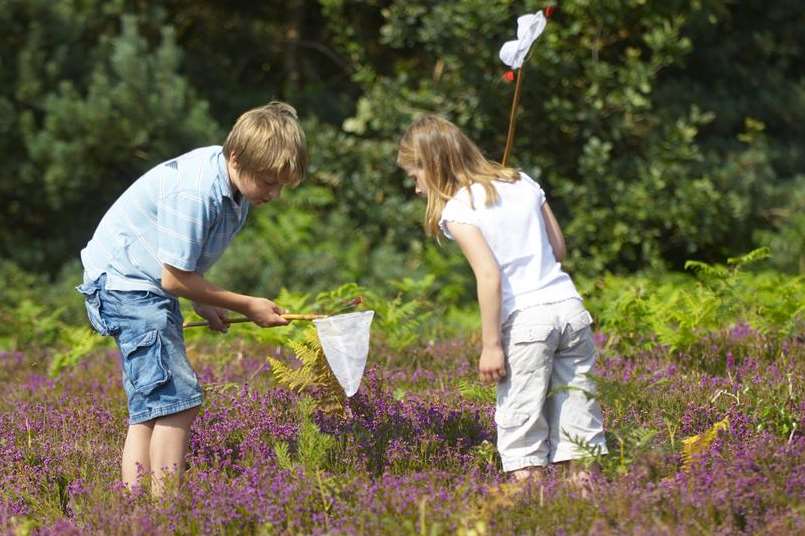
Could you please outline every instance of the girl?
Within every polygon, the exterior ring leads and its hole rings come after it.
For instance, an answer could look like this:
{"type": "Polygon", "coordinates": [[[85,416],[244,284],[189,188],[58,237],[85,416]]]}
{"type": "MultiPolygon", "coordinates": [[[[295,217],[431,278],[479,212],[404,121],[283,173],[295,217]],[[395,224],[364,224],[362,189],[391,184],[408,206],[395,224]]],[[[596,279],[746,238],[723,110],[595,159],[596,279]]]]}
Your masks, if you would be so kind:
{"type": "MultiPolygon", "coordinates": [[[[428,198],[424,226],[429,235],[443,234],[457,242],[475,273],[482,325],[482,350],[479,363],[480,380],[498,382],[496,407],[497,443],[504,470],[519,480],[537,475],[549,463],[567,462],[585,455],[571,442],[580,440],[606,453],[600,406],[585,394],[595,390],[588,376],[597,355],[590,325],[592,321],[569,275],[559,265],[565,254],[564,237],[539,185],[524,173],[487,160],[478,149],[452,122],[431,114],[414,121],[401,139],[397,162],[415,183],[416,193],[428,198]]],[[[588,475],[573,466],[573,481],[586,480],[588,475]]]]}

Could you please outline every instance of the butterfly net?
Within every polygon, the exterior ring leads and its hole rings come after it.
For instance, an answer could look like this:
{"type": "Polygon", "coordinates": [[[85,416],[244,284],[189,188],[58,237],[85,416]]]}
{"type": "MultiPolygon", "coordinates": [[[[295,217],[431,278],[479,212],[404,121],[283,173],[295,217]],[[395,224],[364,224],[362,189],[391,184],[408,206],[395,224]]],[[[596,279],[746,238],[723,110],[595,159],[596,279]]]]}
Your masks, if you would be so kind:
{"type": "Polygon", "coordinates": [[[368,355],[371,323],[375,311],[365,311],[333,316],[314,320],[321,345],[328,363],[336,378],[349,398],[356,393],[360,384],[368,355]]]}

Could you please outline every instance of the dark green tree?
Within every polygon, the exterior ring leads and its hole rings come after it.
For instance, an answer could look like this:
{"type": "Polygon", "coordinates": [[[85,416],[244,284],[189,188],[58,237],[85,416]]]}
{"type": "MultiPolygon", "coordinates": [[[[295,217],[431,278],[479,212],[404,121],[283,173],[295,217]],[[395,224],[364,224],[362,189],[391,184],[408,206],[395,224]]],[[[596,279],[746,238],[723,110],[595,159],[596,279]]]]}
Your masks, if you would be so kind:
{"type": "MultiPolygon", "coordinates": [[[[206,102],[199,98],[180,71],[181,54],[171,27],[163,26],[158,40],[150,44],[142,35],[143,18],[124,14],[123,2],[86,2],[79,4],[11,1],[1,8],[2,27],[11,30],[2,36],[3,75],[6,79],[0,96],[2,149],[14,156],[0,173],[0,210],[5,224],[0,232],[1,255],[33,268],[55,270],[67,259],[75,258],[106,208],[138,176],[161,160],[195,145],[221,143],[221,131],[208,112],[206,102]]],[[[157,11],[146,21],[159,27],[161,20],[157,11]]]]}
{"type": "MultiPolygon", "coordinates": [[[[785,170],[774,167],[772,146],[777,142],[749,106],[737,113],[738,125],[724,126],[736,116],[722,117],[721,111],[741,96],[733,94],[714,111],[713,102],[682,91],[680,85],[697,72],[687,68],[700,41],[712,47],[720,29],[736,16],[729,1],[656,3],[617,0],[565,1],[533,50],[526,71],[512,162],[541,180],[565,227],[571,247],[570,266],[592,274],[607,269],[631,270],[649,267],[680,267],[686,258],[718,259],[750,247],[746,240],[769,205],[769,192],[783,180],[785,170]]],[[[365,3],[335,1],[323,3],[336,40],[357,64],[355,78],[365,89],[353,116],[343,125],[346,131],[365,140],[395,139],[414,115],[427,111],[441,112],[462,126],[494,158],[499,158],[503,148],[511,88],[498,79],[504,68],[497,58],[498,46],[514,36],[516,15],[544,7],[540,2],[478,2],[467,0],[436,5],[423,1],[391,2],[383,6],[383,22],[373,34],[363,24],[358,31],[350,21],[368,8],[365,3]]],[[[795,38],[790,31],[779,38],[771,32],[775,18],[755,20],[757,31],[786,51],[795,38]]],[[[792,71],[769,67],[767,55],[751,56],[754,67],[801,85],[792,71]]],[[[372,196],[371,177],[359,172],[350,176],[372,196]]],[[[794,2],[782,2],[793,20],[801,19],[794,2]]],[[[753,41],[757,36],[734,33],[728,38],[734,42],[753,41]]],[[[376,155],[389,147],[379,142],[376,155]]],[[[393,160],[393,147],[385,155],[393,160]]],[[[738,14],[742,21],[752,14],[738,14]]]]}
{"type": "MultiPolygon", "coordinates": [[[[325,288],[346,278],[379,283],[394,275],[433,271],[457,283],[467,276],[454,248],[437,251],[420,230],[421,204],[394,163],[397,138],[415,114],[434,110],[456,121],[494,159],[502,155],[513,86],[502,82],[498,48],[515,34],[516,16],[545,7],[538,1],[329,0],[255,3],[172,0],[157,3],[138,0],[67,2],[3,0],[0,9],[0,150],[11,156],[0,174],[0,255],[32,268],[56,271],[65,259],[75,258],[105,208],[135,178],[162,159],[202,144],[219,143],[225,129],[243,109],[277,98],[296,104],[307,126],[312,158],[309,180],[283,204],[257,212],[237,250],[262,266],[227,258],[222,275],[253,288],[325,288]],[[283,231],[290,238],[277,245],[261,230],[273,229],[287,212],[298,224],[283,231]]],[[[796,270],[804,251],[799,240],[801,201],[796,193],[805,165],[801,144],[805,101],[799,66],[804,52],[803,11],[795,0],[714,0],[651,2],[640,0],[564,0],[527,62],[513,162],[542,182],[566,232],[571,252],[569,268],[587,273],[681,266],[685,259],[719,260],[745,251],[762,241],[788,256],[780,265],[796,270]]]]}

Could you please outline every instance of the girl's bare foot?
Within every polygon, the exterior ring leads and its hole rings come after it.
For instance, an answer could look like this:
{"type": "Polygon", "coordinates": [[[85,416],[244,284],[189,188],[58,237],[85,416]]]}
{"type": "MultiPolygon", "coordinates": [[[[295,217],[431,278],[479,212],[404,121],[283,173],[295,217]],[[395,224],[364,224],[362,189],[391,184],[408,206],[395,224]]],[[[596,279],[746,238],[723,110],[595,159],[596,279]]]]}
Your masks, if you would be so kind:
{"type": "Polygon", "coordinates": [[[566,482],[581,494],[582,498],[586,498],[592,494],[593,488],[593,471],[595,471],[595,466],[591,467],[589,470],[585,468],[579,462],[570,462],[566,469],[566,482]]]}
{"type": "Polygon", "coordinates": [[[535,466],[536,467],[529,467],[517,470],[512,472],[512,476],[514,481],[518,482],[522,482],[529,481],[538,482],[542,479],[543,475],[544,468],[535,466]]]}

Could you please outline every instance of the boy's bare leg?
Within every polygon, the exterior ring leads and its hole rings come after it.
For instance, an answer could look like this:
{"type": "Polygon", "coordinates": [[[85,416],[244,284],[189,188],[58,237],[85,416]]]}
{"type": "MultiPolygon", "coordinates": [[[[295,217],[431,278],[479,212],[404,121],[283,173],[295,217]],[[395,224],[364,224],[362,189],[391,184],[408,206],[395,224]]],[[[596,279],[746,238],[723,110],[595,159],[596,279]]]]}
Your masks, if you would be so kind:
{"type": "Polygon", "coordinates": [[[185,458],[188,448],[191,425],[199,410],[199,406],[181,412],[161,417],[156,419],[150,445],[150,460],[153,473],[151,484],[152,496],[156,497],[161,496],[164,491],[165,478],[170,475],[175,475],[180,483],[184,472],[185,458]]]}
{"type": "Polygon", "coordinates": [[[123,450],[122,456],[121,467],[122,479],[129,491],[139,484],[139,479],[143,476],[149,474],[151,470],[150,457],[150,446],[152,434],[154,426],[154,421],[147,421],[149,422],[129,426],[123,450]]]}

